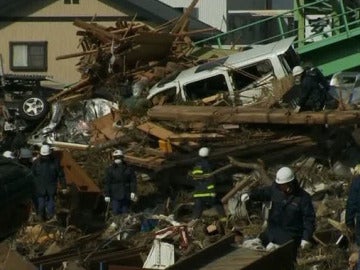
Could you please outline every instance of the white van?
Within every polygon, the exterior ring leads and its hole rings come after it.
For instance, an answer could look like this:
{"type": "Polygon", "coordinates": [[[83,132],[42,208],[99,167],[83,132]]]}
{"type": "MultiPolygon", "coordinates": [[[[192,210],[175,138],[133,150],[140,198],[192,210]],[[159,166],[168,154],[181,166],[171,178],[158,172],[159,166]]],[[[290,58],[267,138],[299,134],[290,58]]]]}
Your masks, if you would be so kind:
{"type": "Polygon", "coordinates": [[[155,105],[161,103],[172,103],[199,100],[221,93],[223,93],[229,105],[244,105],[255,101],[259,96],[263,95],[264,89],[270,89],[264,86],[270,83],[272,78],[279,79],[291,74],[292,68],[300,63],[300,60],[292,46],[295,37],[280,40],[280,41],[264,45],[259,45],[245,51],[237,53],[197,66],[184,70],[163,79],[151,88],[147,97],[155,105]]]}

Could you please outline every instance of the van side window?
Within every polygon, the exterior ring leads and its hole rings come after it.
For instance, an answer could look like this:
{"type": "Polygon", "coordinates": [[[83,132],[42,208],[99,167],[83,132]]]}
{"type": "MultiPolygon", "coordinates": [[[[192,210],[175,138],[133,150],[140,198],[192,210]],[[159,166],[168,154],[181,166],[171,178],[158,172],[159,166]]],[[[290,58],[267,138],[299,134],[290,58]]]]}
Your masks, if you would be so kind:
{"type": "Polygon", "coordinates": [[[211,77],[184,85],[185,94],[189,100],[193,100],[200,99],[217,94],[217,93],[226,91],[227,93],[228,91],[228,87],[226,81],[225,76],[221,74],[211,77]]]}
{"type": "Polygon", "coordinates": [[[247,86],[257,80],[272,72],[273,72],[272,66],[270,61],[269,60],[266,60],[259,62],[249,66],[241,68],[242,69],[236,69],[232,70],[231,75],[234,85],[236,90],[239,90],[247,86]]]}
{"type": "Polygon", "coordinates": [[[177,99],[177,91],[176,87],[173,87],[165,89],[154,96],[151,100],[154,106],[155,105],[161,105],[167,103],[176,103],[177,99]]]}

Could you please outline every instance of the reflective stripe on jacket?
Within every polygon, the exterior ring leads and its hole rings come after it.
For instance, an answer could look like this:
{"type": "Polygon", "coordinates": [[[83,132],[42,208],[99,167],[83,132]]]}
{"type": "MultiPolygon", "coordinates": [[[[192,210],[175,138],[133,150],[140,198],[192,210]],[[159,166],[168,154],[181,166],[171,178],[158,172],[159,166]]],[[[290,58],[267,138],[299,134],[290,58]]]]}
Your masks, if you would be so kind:
{"type": "Polygon", "coordinates": [[[195,190],[193,196],[195,198],[216,197],[214,181],[214,179],[210,173],[211,171],[210,165],[208,164],[207,160],[202,160],[200,163],[195,166],[191,173],[191,178],[192,176],[193,181],[195,181],[195,190]]]}

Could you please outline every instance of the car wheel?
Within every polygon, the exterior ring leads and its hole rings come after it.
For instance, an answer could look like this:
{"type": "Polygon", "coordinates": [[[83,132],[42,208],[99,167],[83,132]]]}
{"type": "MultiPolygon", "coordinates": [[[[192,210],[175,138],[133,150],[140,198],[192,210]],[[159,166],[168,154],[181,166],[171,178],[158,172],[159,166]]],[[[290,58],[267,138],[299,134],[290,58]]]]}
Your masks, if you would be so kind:
{"type": "Polygon", "coordinates": [[[27,120],[37,120],[41,119],[46,116],[49,110],[49,103],[43,98],[39,96],[31,96],[26,98],[21,102],[21,104],[19,110],[21,117],[27,120]]]}

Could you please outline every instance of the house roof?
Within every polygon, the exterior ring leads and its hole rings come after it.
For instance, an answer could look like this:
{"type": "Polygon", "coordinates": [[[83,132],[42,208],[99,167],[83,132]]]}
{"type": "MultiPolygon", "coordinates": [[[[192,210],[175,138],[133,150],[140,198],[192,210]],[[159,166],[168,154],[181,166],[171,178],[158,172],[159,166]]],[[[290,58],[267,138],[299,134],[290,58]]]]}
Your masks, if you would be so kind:
{"type": "MultiPolygon", "coordinates": [[[[157,0],[99,0],[106,4],[118,9],[124,10],[129,16],[133,16],[136,14],[138,19],[157,24],[161,24],[181,16],[182,12],[171,7],[157,0]]],[[[57,0],[0,0],[0,21],[6,21],[6,17],[20,10],[24,11],[24,16],[33,12],[56,1],[57,0]]],[[[197,30],[211,28],[211,26],[200,21],[194,18],[190,18],[189,30],[197,30]]],[[[221,33],[219,30],[215,29],[209,32],[204,32],[196,35],[195,39],[200,39],[212,36],[221,33]]]]}
{"type": "MultiPolygon", "coordinates": [[[[101,0],[101,1],[117,6],[121,6],[123,10],[128,10],[131,14],[136,14],[148,20],[156,23],[161,24],[179,17],[184,13],[158,0],[101,0]]],[[[213,27],[195,18],[190,17],[189,24],[189,30],[199,30],[211,28],[213,27]]],[[[209,32],[204,32],[196,35],[197,38],[203,38],[213,36],[222,33],[220,30],[215,29],[209,32]]]]}
{"type": "Polygon", "coordinates": [[[9,15],[14,13],[20,9],[26,11],[27,13],[31,13],[33,12],[56,1],[57,0],[30,0],[32,1],[24,0],[1,0],[0,3],[0,18],[8,17],[9,15]]]}

